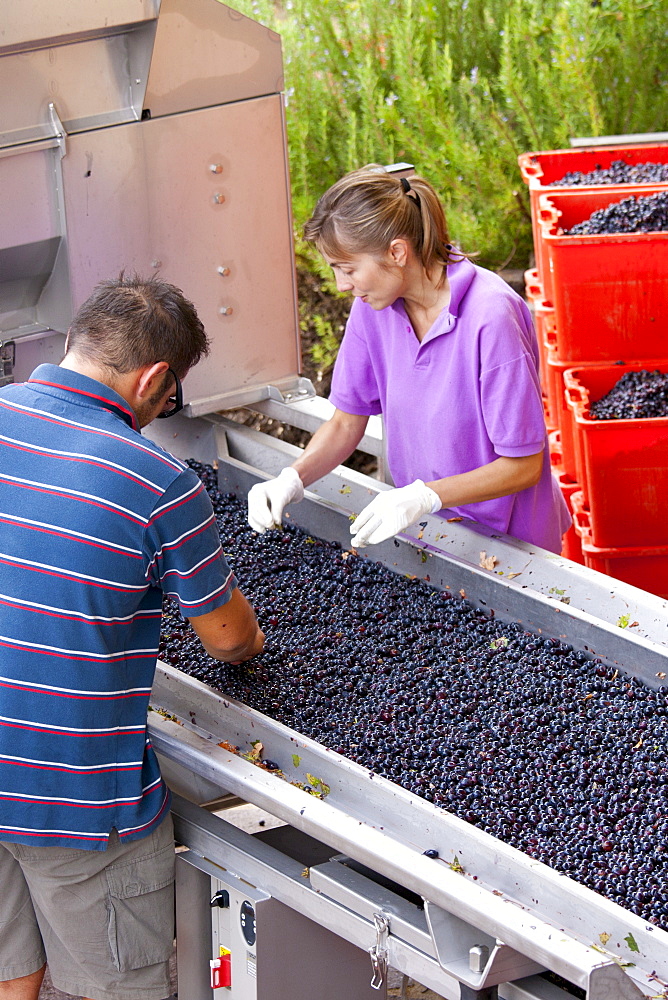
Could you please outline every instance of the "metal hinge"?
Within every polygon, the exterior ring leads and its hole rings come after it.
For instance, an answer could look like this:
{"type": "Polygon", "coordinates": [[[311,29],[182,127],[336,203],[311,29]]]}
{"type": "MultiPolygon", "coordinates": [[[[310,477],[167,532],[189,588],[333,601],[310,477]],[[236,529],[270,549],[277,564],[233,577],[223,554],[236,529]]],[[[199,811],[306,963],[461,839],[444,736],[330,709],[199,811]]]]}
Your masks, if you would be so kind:
{"type": "Polygon", "coordinates": [[[0,386],[4,386],[14,381],[15,349],[15,342],[12,340],[0,343],[0,386]]]}

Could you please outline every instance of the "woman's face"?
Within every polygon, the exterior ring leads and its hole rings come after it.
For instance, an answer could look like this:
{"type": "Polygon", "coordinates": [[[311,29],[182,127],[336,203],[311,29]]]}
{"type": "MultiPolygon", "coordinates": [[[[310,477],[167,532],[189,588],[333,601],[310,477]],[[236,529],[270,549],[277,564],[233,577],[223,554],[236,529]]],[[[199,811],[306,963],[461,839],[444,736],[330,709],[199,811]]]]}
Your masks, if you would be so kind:
{"type": "Polygon", "coordinates": [[[342,292],[350,292],[356,297],[360,298],[375,310],[380,310],[390,305],[404,294],[404,268],[396,261],[392,252],[388,251],[386,259],[366,253],[352,255],[343,259],[334,259],[324,255],[326,261],[332,267],[336,281],[337,289],[342,292]]]}

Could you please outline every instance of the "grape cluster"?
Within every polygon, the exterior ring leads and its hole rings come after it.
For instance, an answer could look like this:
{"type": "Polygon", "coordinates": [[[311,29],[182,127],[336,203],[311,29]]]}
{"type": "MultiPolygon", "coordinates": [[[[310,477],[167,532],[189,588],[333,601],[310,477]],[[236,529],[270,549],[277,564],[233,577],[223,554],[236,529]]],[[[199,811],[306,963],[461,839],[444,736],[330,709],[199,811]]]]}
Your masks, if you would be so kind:
{"type": "Polygon", "coordinates": [[[589,186],[613,184],[662,183],[668,182],[668,163],[645,162],[636,164],[629,164],[621,160],[614,160],[607,169],[597,165],[595,169],[587,172],[575,171],[567,172],[561,179],[550,182],[550,186],[589,186]]]}
{"type": "Polygon", "coordinates": [[[617,419],[636,419],[668,416],[668,373],[657,371],[641,370],[626,372],[607,394],[590,404],[589,414],[592,419],[606,420],[617,419]]]}
{"type": "Polygon", "coordinates": [[[656,232],[668,230],[668,192],[660,192],[646,197],[629,197],[593,212],[590,217],[564,231],[564,235],[587,235],[625,233],[656,232]]]}
{"type": "Polygon", "coordinates": [[[191,463],[206,482],[216,512],[223,548],[266,633],[266,651],[250,663],[229,667],[209,658],[171,600],[165,603],[160,657],[211,686],[293,728],[568,875],[655,924],[668,928],[668,766],[665,737],[668,700],[665,690],[656,692],[557,638],[529,633],[520,623],[500,621],[460,597],[392,572],[389,568],[290,526],[258,536],[247,526],[244,502],[217,491],[213,469],[191,463]]]}

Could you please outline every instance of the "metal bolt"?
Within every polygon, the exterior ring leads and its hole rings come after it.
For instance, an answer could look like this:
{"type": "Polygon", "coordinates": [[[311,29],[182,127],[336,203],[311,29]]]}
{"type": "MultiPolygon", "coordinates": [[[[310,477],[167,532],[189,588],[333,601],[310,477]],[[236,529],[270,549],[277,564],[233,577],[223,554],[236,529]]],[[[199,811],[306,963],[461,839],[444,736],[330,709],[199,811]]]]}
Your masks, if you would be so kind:
{"type": "Polygon", "coordinates": [[[218,311],[222,315],[223,315],[227,316],[232,314],[233,312],[233,307],[229,306],[221,306],[218,311]]]}
{"type": "Polygon", "coordinates": [[[230,268],[227,266],[221,265],[217,267],[217,273],[223,276],[230,276],[230,268]]]}
{"type": "Polygon", "coordinates": [[[222,173],[223,169],[222,164],[211,163],[209,167],[210,171],[216,174],[222,173]]]}
{"type": "Polygon", "coordinates": [[[469,965],[470,971],[476,974],[482,974],[487,964],[489,957],[489,948],[485,945],[478,945],[470,948],[469,955],[469,965]]]}
{"type": "Polygon", "coordinates": [[[215,193],[213,196],[213,200],[214,204],[221,204],[225,202],[225,196],[221,193],[215,193]]]}

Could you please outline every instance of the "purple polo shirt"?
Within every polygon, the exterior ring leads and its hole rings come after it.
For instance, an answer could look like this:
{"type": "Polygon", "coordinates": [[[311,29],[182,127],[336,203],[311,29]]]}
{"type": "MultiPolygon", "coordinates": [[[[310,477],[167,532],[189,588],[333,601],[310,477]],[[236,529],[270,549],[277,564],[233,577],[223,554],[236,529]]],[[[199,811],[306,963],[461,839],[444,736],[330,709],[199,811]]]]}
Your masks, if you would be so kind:
{"type": "Polygon", "coordinates": [[[538,485],[512,495],[440,511],[440,517],[463,516],[552,551],[561,551],[561,539],[572,520],[551,469],[538,371],[539,353],[530,313],[524,301],[497,275],[464,259],[447,266],[452,298],[421,343],[417,339],[401,299],[378,312],[359,299],[354,301],[333,373],[330,401],[341,411],[362,415],[383,414],[387,434],[388,464],[396,486],[406,485],[418,478],[428,482],[476,469],[501,457],[524,457],[544,450],[543,471],[538,485]]]}

